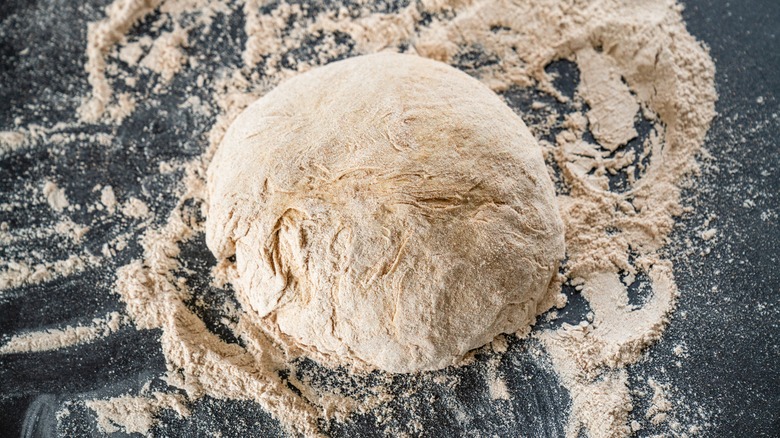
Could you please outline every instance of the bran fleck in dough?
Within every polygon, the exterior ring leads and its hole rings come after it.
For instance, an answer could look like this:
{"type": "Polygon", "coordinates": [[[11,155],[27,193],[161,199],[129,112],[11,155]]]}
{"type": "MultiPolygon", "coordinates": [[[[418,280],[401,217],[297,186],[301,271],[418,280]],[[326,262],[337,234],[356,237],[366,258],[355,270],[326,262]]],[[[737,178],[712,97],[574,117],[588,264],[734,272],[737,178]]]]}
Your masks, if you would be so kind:
{"type": "Polygon", "coordinates": [[[243,305],[252,310],[255,321],[281,344],[329,364],[401,372],[438,369],[457,363],[469,351],[490,342],[497,334],[523,331],[554,303],[549,286],[564,255],[563,226],[540,148],[520,118],[483,84],[451,66],[416,56],[382,53],[334,63],[289,80],[249,107],[231,126],[208,171],[210,207],[206,227],[208,245],[220,261],[236,255],[235,285],[243,305]]]}

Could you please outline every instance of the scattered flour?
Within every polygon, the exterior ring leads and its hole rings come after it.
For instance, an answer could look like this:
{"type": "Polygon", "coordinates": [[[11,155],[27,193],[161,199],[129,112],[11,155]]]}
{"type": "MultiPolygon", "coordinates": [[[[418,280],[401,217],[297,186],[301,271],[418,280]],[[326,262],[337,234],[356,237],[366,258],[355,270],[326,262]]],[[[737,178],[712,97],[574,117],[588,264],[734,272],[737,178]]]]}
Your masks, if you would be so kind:
{"type": "Polygon", "coordinates": [[[84,403],[96,413],[98,426],[105,432],[110,434],[122,431],[127,434],[138,433],[147,436],[155,423],[155,415],[162,409],[172,409],[181,417],[185,417],[191,414],[184,404],[181,396],[155,392],[149,396],[123,396],[102,400],[89,400],[84,403]]]}
{"type": "Polygon", "coordinates": [[[650,420],[652,424],[657,425],[667,421],[667,413],[672,409],[672,405],[666,395],[667,388],[653,379],[648,380],[648,384],[653,391],[651,402],[651,405],[644,416],[650,420]]]}
{"type": "Polygon", "coordinates": [[[117,200],[112,186],[108,185],[101,189],[100,197],[100,201],[109,213],[113,213],[116,209],[117,205],[117,200]]]}
{"type": "Polygon", "coordinates": [[[25,146],[27,142],[27,138],[25,132],[21,131],[0,131],[0,157],[12,152],[14,152],[25,146]]]}
{"type": "Polygon", "coordinates": [[[122,203],[121,212],[126,216],[132,218],[139,219],[143,219],[149,217],[149,209],[147,205],[142,201],[137,198],[133,197],[123,204],[122,203]]]}
{"type": "Polygon", "coordinates": [[[51,181],[45,181],[43,188],[43,193],[50,207],[56,212],[61,212],[70,205],[65,193],[64,189],[57,186],[57,184],[51,181]]]}
{"type": "Polygon", "coordinates": [[[75,243],[80,243],[84,235],[89,231],[90,227],[77,224],[70,219],[64,219],[56,224],[54,228],[55,231],[60,234],[68,237],[75,243]]]}
{"type": "MultiPolygon", "coordinates": [[[[186,416],[185,402],[206,396],[257,401],[292,434],[319,435],[323,422],[343,420],[356,412],[374,412],[379,419],[389,417],[385,408],[390,395],[383,383],[343,396],[339,387],[319,387],[310,379],[297,378],[294,356],[269,340],[240,312],[231,326],[242,345],[222,342],[184,302],[193,295],[181,272],[180,245],[204,231],[202,225],[184,214],[186,202],[208,203],[204,173],[230,123],[249,104],[286,79],[340,57],[382,51],[408,52],[459,66],[497,92],[508,93],[517,88],[534,88],[573,110],[565,115],[539,103],[532,105],[535,112],[550,111],[549,117],[530,128],[537,135],[562,127],[553,140],[542,142],[548,162],[555,165],[559,205],[566,229],[567,261],[558,284],[574,284],[593,310],[589,320],[536,333],[572,401],[566,436],[621,437],[637,431],[642,425],[627,418],[634,405],[627,369],[662,335],[679,296],[670,262],[659,255],[683,209],[680,192],[686,178],[698,171],[696,160],[715,110],[714,67],[706,51],[686,30],[677,4],[667,0],[632,2],[602,0],[584,4],[553,1],[431,0],[412,2],[394,12],[374,12],[367,5],[311,12],[306,5],[245,0],[237,13],[243,15],[246,38],[240,68],[196,81],[213,91],[211,112],[217,115],[203,156],[183,165],[186,185],[166,224],[145,231],[141,239],[143,257],[119,269],[115,288],[125,305],[128,317],[138,329],[159,329],[168,371],[165,379],[173,392],[87,401],[104,432],[148,433],[159,410],[170,407],[186,416]],[[577,64],[581,80],[573,98],[562,95],[545,67],[562,58],[577,64]],[[641,306],[628,306],[627,289],[642,272],[647,275],[652,294],[641,306]],[[652,123],[652,131],[635,152],[624,147],[639,135],[633,123],[638,117],[652,123]],[[321,36],[312,59],[295,60],[291,50],[307,45],[313,35],[321,36]],[[613,190],[610,177],[625,174],[625,190],[613,190]],[[470,62],[469,50],[481,51],[490,62],[470,62]],[[355,45],[339,44],[336,35],[346,35],[355,45]],[[289,379],[281,378],[278,370],[288,370],[289,379]]],[[[81,123],[117,123],[129,116],[145,97],[134,88],[135,78],[107,74],[118,62],[155,72],[160,81],[154,90],[160,91],[179,73],[198,64],[186,53],[198,42],[189,37],[191,30],[208,26],[216,13],[229,13],[227,3],[195,0],[117,0],[106,8],[106,18],[88,26],[87,70],[91,91],[78,111],[81,123]],[[134,25],[157,9],[173,26],[157,38],[129,36],[134,25]],[[126,92],[114,92],[115,80],[131,88],[126,92]]],[[[100,258],[74,255],[58,262],[4,261],[0,279],[0,291],[81,271],[100,258]]],[[[57,132],[63,127],[40,128],[32,125],[0,134],[0,153],[13,153],[47,135],[62,143],[73,139],[57,132]]],[[[39,334],[53,344],[77,343],[104,335],[109,319],[92,325],[39,334]]],[[[118,209],[126,217],[144,219],[151,215],[148,206],[135,197],[119,205],[111,188],[101,188],[100,203],[108,212],[118,209]]],[[[662,422],[672,407],[664,387],[652,381],[653,405],[647,413],[651,423],[662,422]]],[[[53,210],[60,213],[70,206],[64,190],[48,180],[42,193],[53,210]]],[[[487,381],[491,399],[512,399],[505,382],[495,370],[487,381]]],[[[214,266],[215,281],[229,277],[230,265],[214,266]]],[[[700,238],[712,240],[718,232],[707,224],[700,238]]],[[[111,143],[108,134],[94,139],[96,144],[111,143]]],[[[769,209],[761,214],[765,221],[777,216],[769,209]]],[[[78,233],[63,220],[65,234],[78,233]]],[[[107,255],[124,244],[107,245],[107,255]]],[[[678,430],[699,430],[675,423],[678,430]]],[[[22,208],[7,203],[2,209],[22,208]]],[[[24,345],[21,334],[14,345],[24,345]]],[[[173,169],[161,164],[161,173],[173,169]]]]}
{"type": "Polygon", "coordinates": [[[65,259],[52,262],[10,261],[4,261],[5,270],[0,271],[0,297],[5,290],[22,286],[27,285],[39,284],[60,277],[65,277],[84,270],[88,267],[97,265],[101,261],[99,257],[87,253],[83,255],[74,254],[65,259]]]}
{"type": "Polygon", "coordinates": [[[0,354],[34,352],[48,351],[91,342],[99,338],[108,336],[117,330],[128,322],[126,318],[117,312],[112,312],[104,317],[93,319],[90,325],[67,326],[61,329],[51,329],[24,333],[12,337],[0,347],[0,354]]]}

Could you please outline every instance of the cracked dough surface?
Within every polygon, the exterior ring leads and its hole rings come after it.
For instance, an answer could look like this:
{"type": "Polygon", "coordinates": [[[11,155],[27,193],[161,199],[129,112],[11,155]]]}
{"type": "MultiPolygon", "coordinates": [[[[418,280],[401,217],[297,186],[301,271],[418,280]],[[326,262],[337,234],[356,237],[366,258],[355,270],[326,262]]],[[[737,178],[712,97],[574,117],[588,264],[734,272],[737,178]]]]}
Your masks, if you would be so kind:
{"type": "Polygon", "coordinates": [[[409,55],[382,53],[335,62],[290,79],[247,108],[230,127],[208,170],[207,244],[219,261],[236,259],[231,278],[242,306],[255,323],[288,349],[327,364],[399,372],[439,369],[458,362],[468,351],[490,342],[498,334],[525,330],[551,303],[548,287],[564,254],[563,226],[540,148],[520,118],[496,95],[477,80],[442,63],[409,55]]]}

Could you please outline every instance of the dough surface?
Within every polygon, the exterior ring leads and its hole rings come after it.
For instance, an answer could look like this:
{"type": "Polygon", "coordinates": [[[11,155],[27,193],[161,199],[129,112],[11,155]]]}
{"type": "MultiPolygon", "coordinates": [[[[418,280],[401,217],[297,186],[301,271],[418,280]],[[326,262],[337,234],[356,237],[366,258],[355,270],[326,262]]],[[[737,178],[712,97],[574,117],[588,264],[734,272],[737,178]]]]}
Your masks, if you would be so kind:
{"type": "Polygon", "coordinates": [[[382,53],[335,62],[290,79],[248,107],[229,128],[208,169],[207,244],[219,261],[236,256],[233,283],[240,301],[255,323],[288,349],[327,364],[399,372],[439,369],[458,362],[468,351],[490,342],[497,335],[526,329],[551,304],[549,284],[564,253],[563,227],[541,150],[520,118],[496,95],[477,80],[445,64],[410,55],[382,53]]]}

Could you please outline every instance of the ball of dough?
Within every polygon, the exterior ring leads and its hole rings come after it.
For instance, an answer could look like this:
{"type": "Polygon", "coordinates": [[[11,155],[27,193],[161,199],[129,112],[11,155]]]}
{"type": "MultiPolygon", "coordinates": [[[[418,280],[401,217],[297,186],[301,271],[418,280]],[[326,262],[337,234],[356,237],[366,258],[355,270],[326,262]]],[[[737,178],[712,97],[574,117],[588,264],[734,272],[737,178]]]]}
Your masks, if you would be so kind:
{"type": "Polygon", "coordinates": [[[247,108],[229,128],[208,169],[207,244],[219,261],[235,256],[234,285],[241,304],[257,324],[289,349],[327,364],[399,372],[439,369],[458,362],[468,351],[490,342],[496,335],[526,329],[550,304],[549,284],[564,253],[563,227],[541,151],[523,122],[499,97],[475,79],[443,63],[409,55],[383,53],[352,58],[315,69],[288,80],[247,108]]]}

